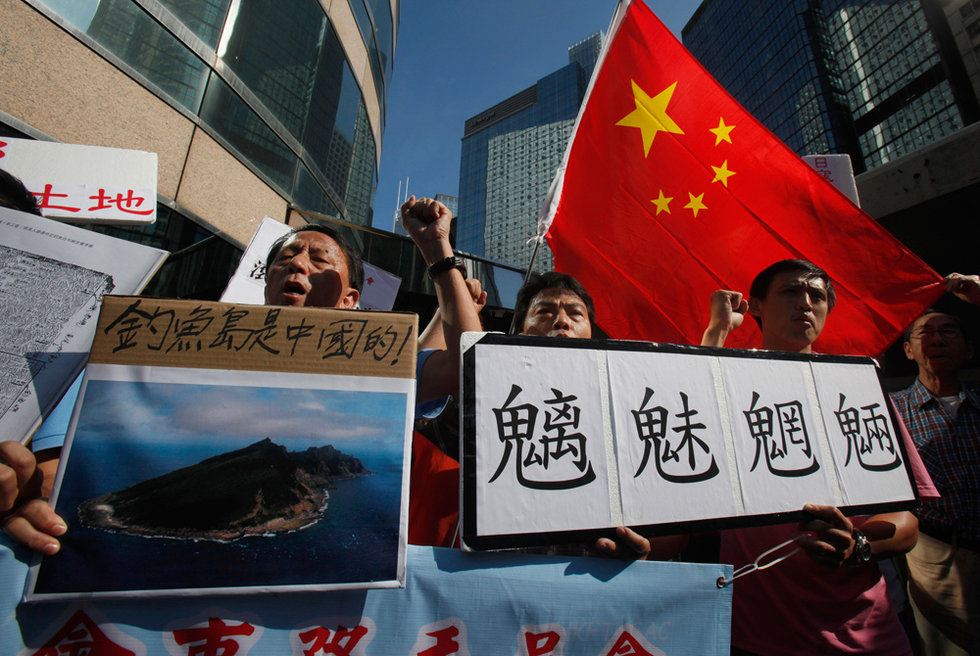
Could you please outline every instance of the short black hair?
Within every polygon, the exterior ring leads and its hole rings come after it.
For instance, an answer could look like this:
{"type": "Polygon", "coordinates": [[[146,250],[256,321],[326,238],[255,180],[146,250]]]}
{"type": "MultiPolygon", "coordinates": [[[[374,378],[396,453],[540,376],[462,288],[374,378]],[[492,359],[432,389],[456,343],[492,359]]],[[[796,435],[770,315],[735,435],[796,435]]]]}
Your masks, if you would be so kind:
{"type": "Polygon", "coordinates": [[[554,288],[569,291],[578,296],[586,306],[591,326],[594,332],[596,329],[595,312],[592,298],[581,283],[568,274],[554,272],[532,273],[527,280],[518,291],[514,309],[515,315],[514,324],[518,332],[523,330],[524,323],[532,301],[537,294],[545,290],[554,288]]]}
{"type": "Polygon", "coordinates": [[[905,329],[902,336],[903,344],[911,341],[911,334],[913,327],[918,320],[930,314],[940,314],[948,316],[952,318],[968,343],[973,343],[963,326],[963,322],[960,317],[953,313],[935,308],[929,308],[918,315],[905,329]]]}
{"type": "Polygon", "coordinates": [[[35,196],[28,190],[20,179],[6,171],[0,169],[0,206],[22,211],[42,216],[35,196]]]}
{"type": "Polygon", "coordinates": [[[296,234],[309,231],[319,232],[326,235],[336,242],[344,253],[349,273],[349,285],[360,293],[363,286],[364,276],[362,259],[360,253],[337,231],[330,227],[317,224],[310,224],[294,229],[277,239],[270,248],[266,261],[266,268],[270,267],[286,242],[296,234]]]}
{"type": "MultiPolygon", "coordinates": [[[[824,283],[827,291],[828,311],[832,310],[836,303],[836,295],[833,283],[828,273],[818,266],[806,260],[796,259],[784,259],[776,262],[759,272],[751,283],[749,294],[750,298],[755,298],[762,300],[767,297],[772,281],[780,274],[788,272],[801,273],[805,280],[821,279],[824,283]]],[[[758,317],[754,317],[757,323],[761,326],[761,321],[758,317]]]]}

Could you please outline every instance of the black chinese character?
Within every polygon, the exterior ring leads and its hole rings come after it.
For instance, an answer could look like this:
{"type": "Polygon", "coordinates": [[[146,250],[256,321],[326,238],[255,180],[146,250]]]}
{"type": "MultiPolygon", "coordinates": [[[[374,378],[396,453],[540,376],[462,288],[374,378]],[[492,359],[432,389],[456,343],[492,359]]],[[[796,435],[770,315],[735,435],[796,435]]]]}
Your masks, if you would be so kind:
{"type": "Polygon", "coordinates": [[[750,433],[756,442],[756,450],[750,471],[754,471],[762,454],[765,454],[767,467],[773,475],[785,477],[796,477],[808,475],[818,470],[820,466],[813,452],[802,413],[802,404],[798,401],[792,401],[775,405],[776,411],[767,406],[755,408],[760,396],[754,391],[749,411],[742,411],[748,423],[750,433]],[[773,414],[778,418],[779,433],[778,438],[774,433],[773,414]]]}
{"type": "Polygon", "coordinates": [[[175,314],[173,310],[161,311],[158,305],[155,309],[149,311],[141,309],[141,300],[136,300],[105,328],[104,333],[108,335],[113,331],[117,332],[118,343],[113,349],[114,353],[122,350],[136,347],[138,343],[137,339],[141,337],[146,340],[145,347],[151,350],[160,350],[173,324],[175,314]]]}
{"type": "Polygon", "coordinates": [[[368,333],[365,338],[364,352],[371,354],[375,361],[381,361],[390,353],[397,339],[398,335],[397,331],[391,326],[377,326],[368,333]]]}
{"type": "Polygon", "coordinates": [[[281,308],[268,308],[262,329],[255,329],[238,326],[240,322],[249,315],[249,311],[232,307],[224,313],[225,323],[219,331],[209,348],[225,346],[229,350],[241,351],[246,348],[250,352],[256,345],[271,354],[276,354],[280,352],[266,344],[265,340],[273,338],[277,333],[276,324],[281,308]]]}
{"type": "Polygon", "coordinates": [[[679,433],[679,439],[674,447],[667,435],[666,425],[669,414],[668,410],[662,406],[646,409],[647,405],[655,392],[647,387],[639,410],[632,410],[639,438],[644,442],[644,452],[641,463],[634,477],[639,476],[645,468],[648,461],[652,441],[655,452],[655,461],[658,473],[664,480],[677,483],[692,483],[711,479],[719,473],[719,468],[707,444],[694,433],[707,427],[702,423],[692,423],[691,419],[699,412],[689,408],[689,399],[686,393],[680,392],[684,412],[675,415],[684,422],[672,428],[672,432],[679,433]],[[680,454],[686,450],[688,468],[691,473],[678,474],[667,471],[667,463],[674,462],[680,464],[680,454]],[[710,461],[700,465],[698,456],[701,452],[710,457],[710,461]]]}
{"type": "Polygon", "coordinates": [[[528,403],[515,406],[510,405],[523,390],[518,385],[513,385],[503,407],[493,409],[497,421],[498,437],[504,445],[504,451],[497,469],[489,481],[494,482],[503,471],[515,450],[515,473],[519,484],[527,488],[547,490],[570,489],[588,484],[595,479],[595,474],[586,452],[586,437],[577,431],[581,409],[571,403],[578,398],[552,388],[553,397],[544,402],[551,406],[545,413],[544,430],[553,434],[540,436],[534,441],[534,429],[539,409],[528,403]],[[529,478],[526,470],[530,467],[539,467],[546,471],[553,462],[567,455],[573,456],[572,464],[582,475],[564,480],[541,480],[529,478]]]}
{"type": "Polygon", "coordinates": [[[860,408],[866,412],[863,418],[864,435],[861,434],[859,419],[860,413],[853,407],[845,408],[845,395],[841,393],[839,399],[839,410],[835,412],[841,431],[847,441],[847,455],[845,461],[845,467],[850,463],[852,454],[856,454],[857,460],[861,467],[869,471],[888,471],[897,467],[902,463],[886,417],[878,412],[880,404],[876,403],[860,408]]]}
{"type": "Polygon", "coordinates": [[[175,324],[174,339],[165,351],[169,353],[175,349],[179,352],[195,349],[199,352],[202,348],[202,342],[200,338],[202,334],[212,322],[211,309],[198,306],[189,313],[189,317],[182,320],[178,317],[175,324]]]}
{"type": "Polygon", "coordinates": [[[350,360],[356,355],[358,344],[367,324],[366,320],[336,320],[329,325],[334,326],[332,333],[322,329],[316,350],[323,352],[322,359],[333,357],[344,357],[350,360]]]}
{"type": "Polygon", "coordinates": [[[249,278],[257,280],[264,280],[266,276],[266,263],[262,260],[257,260],[253,265],[253,267],[249,274],[249,278]]]}

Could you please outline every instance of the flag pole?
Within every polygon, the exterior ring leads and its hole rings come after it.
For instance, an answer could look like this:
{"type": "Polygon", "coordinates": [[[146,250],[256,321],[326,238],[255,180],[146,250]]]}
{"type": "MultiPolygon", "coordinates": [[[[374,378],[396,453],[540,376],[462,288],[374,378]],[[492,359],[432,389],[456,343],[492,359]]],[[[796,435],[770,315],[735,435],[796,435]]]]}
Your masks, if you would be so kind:
{"type": "MultiPolygon", "coordinates": [[[[537,235],[534,239],[534,248],[522,282],[522,286],[527,283],[533,269],[533,266],[537,256],[541,241],[541,237],[537,235]]],[[[516,325],[517,317],[516,312],[512,319],[511,325],[507,335],[513,335],[517,333],[517,327],[516,325]]]]}

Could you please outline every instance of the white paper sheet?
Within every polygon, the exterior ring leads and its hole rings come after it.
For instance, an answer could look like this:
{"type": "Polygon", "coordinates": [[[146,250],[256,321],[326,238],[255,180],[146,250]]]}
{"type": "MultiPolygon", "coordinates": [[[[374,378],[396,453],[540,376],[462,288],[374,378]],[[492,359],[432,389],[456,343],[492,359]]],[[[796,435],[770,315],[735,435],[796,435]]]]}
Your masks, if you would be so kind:
{"type": "Polygon", "coordinates": [[[724,428],[728,418],[722,416],[717,400],[710,359],[677,354],[610,351],[608,355],[611,396],[625,523],[632,526],[736,515],[724,428]]]}
{"type": "Polygon", "coordinates": [[[483,373],[477,383],[477,411],[481,440],[477,465],[478,486],[487,492],[479,496],[478,515],[481,532],[494,533],[524,532],[532,518],[535,531],[550,531],[593,528],[609,525],[608,477],[604,444],[599,377],[595,352],[579,349],[526,349],[519,358],[512,357],[513,349],[489,347],[480,354],[483,373]]]}
{"type": "Polygon", "coordinates": [[[37,428],[43,416],[50,411],[84,365],[92,340],[101,299],[104,294],[136,294],[142,289],[167,255],[165,251],[122,240],[29,214],[0,207],[0,304],[5,312],[0,327],[0,431],[7,439],[24,440],[37,428]]]}

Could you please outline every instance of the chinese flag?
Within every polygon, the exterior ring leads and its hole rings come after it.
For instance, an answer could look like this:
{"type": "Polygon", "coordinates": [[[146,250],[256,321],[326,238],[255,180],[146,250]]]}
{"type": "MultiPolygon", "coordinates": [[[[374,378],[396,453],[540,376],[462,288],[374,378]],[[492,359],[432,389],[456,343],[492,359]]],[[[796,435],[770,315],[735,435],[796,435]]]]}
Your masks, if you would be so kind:
{"type": "MultiPolygon", "coordinates": [[[[613,338],[697,344],[708,321],[710,292],[721,287],[747,293],[753,277],[766,266],[785,258],[807,259],[829,271],[839,298],[814,349],[825,353],[881,354],[912,319],[943,293],[940,277],[782,143],[723,90],[641,1],[621,4],[562,166],[543,211],[542,225],[555,256],[556,269],[577,277],[595,299],[598,323],[613,338]]],[[[727,346],[761,347],[761,333],[749,317],[730,337],[727,346]]]]}

